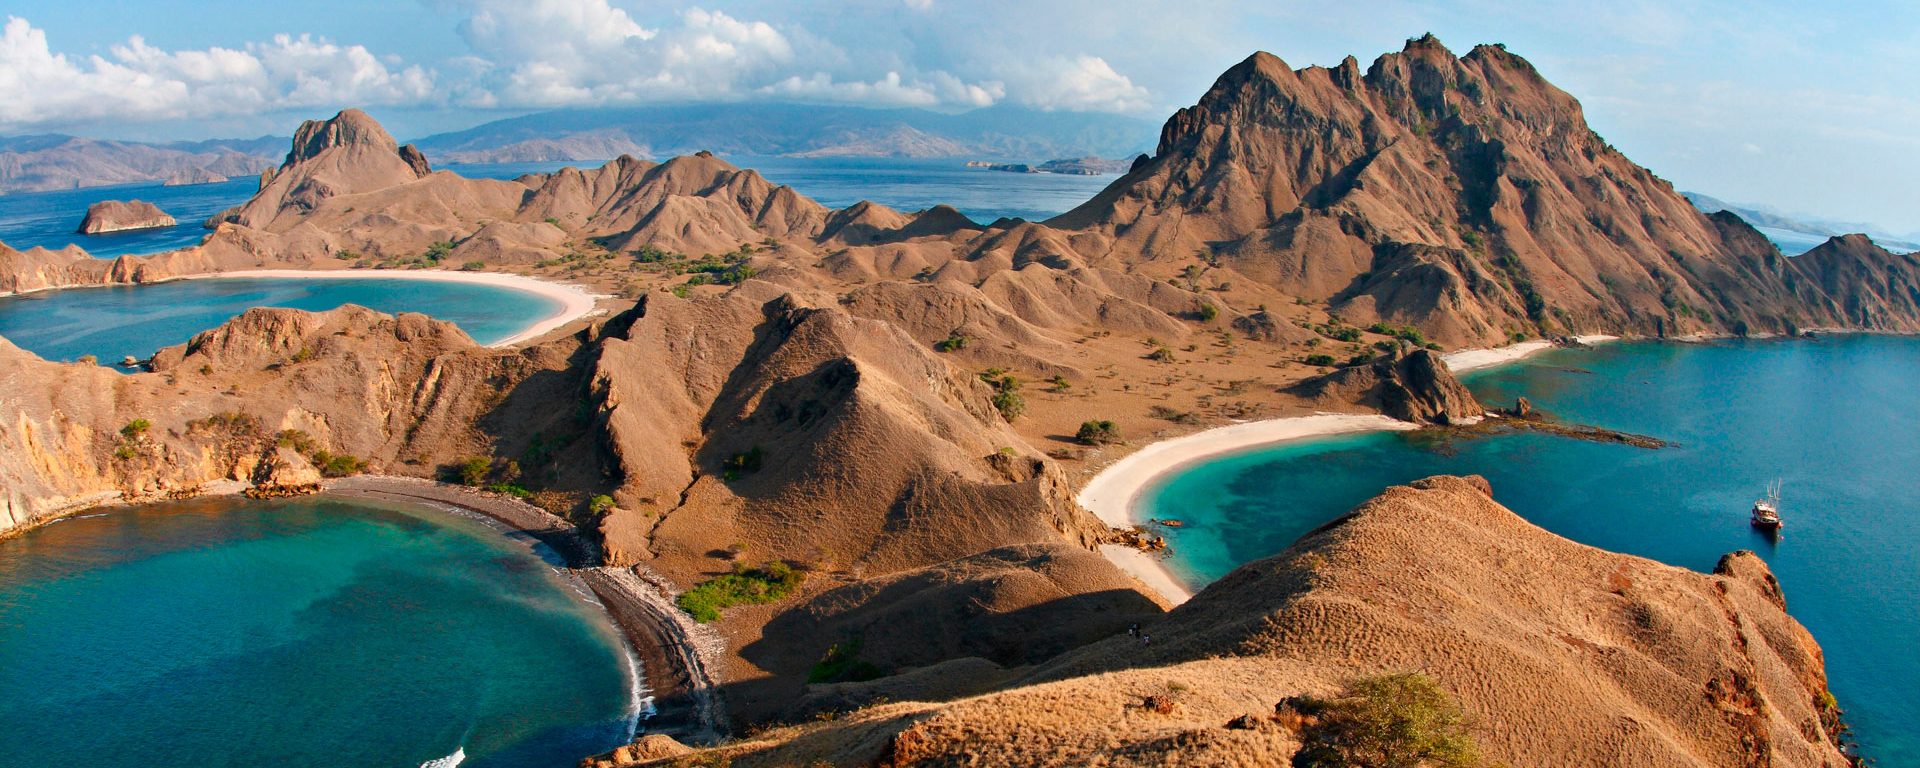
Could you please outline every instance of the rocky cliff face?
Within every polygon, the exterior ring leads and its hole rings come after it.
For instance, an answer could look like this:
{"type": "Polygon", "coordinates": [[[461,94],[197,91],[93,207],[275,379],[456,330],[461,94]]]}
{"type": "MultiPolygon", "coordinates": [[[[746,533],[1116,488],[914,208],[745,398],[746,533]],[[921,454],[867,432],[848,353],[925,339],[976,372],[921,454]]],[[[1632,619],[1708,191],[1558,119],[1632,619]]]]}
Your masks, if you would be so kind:
{"type": "Polygon", "coordinates": [[[1277,703],[1292,695],[1326,696],[1358,676],[1419,669],[1451,691],[1475,720],[1474,735],[1489,762],[1517,765],[1596,766],[1836,766],[1849,764],[1839,750],[1818,645],[1786,612],[1780,586],[1752,552],[1733,553],[1708,575],[1576,545],[1527,523],[1494,502],[1483,479],[1438,477],[1391,489],[1276,557],[1242,566],[1160,620],[1141,626],[1151,645],[1121,634],[1059,657],[992,694],[943,702],[872,705],[826,723],[771,731],[710,751],[742,767],[824,760],[836,764],[1157,765],[1176,752],[1184,764],[1286,765],[1300,746],[1299,722],[1275,716],[1277,703]]]}
{"type": "Polygon", "coordinates": [[[90,205],[76,232],[82,234],[97,234],[174,226],[177,222],[154,204],[137,200],[127,201],[104,201],[90,205]]]}
{"type": "Polygon", "coordinates": [[[304,475],[302,465],[283,456],[282,430],[300,431],[302,451],[348,455],[369,462],[375,471],[428,476],[467,455],[488,453],[482,421],[501,407],[500,389],[556,363],[539,351],[501,352],[479,349],[453,325],[412,314],[394,317],[351,306],[323,313],[258,308],[155,356],[151,372],[123,375],[95,365],[52,363],[0,341],[0,388],[11,404],[0,434],[0,484],[7,498],[0,534],[79,504],[159,498],[256,483],[276,485],[304,475]]]}

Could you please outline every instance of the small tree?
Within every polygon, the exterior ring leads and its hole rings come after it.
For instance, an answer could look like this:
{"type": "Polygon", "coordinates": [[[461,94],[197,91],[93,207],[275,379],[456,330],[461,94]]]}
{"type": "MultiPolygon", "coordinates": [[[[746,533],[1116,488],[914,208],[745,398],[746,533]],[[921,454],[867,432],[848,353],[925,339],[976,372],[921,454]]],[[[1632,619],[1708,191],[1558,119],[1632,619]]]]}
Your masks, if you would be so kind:
{"type": "Polygon", "coordinates": [[[1330,701],[1301,696],[1280,703],[1281,714],[1292,714],[1304,725],[1298,730],[1302,745],[1292,761],[1296,768],[1473,768],[1484,764],[1469,729],[1469,718],[1438,683],[1422,673],[1400,673],[1360,679],[1350,684],[1345,696],[1330,701]]]}
{"type": "Polygon", "coordinates": [[[476,456],[467,459],[457,467],[457,474],[461,484],[476,487],[484,485],[491,471],[492,462],[488,457],[476,456]]]}
{"type": "Polygon", "coordinates": [[[1092,445],[1101,445],[1120,442],[1120,433],[1115,423],[1109,420],[1087,420],[1081,425],[1076,433],[1076,439],[1083,444],[1092,445]]]}
{"type": "Polygon", "coordinates": [[[1197,312],[1197,317],[1203,322],[1210,322],[1218,317],[1219,311],[1217,307],[1211,302],[1202,302],[1197,312]]]}

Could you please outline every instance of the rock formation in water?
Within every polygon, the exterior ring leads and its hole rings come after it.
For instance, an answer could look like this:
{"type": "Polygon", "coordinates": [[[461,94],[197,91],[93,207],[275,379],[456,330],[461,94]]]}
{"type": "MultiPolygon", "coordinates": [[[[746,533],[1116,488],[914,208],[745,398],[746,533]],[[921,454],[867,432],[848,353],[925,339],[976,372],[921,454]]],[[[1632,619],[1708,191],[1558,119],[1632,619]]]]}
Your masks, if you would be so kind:
{"type": "MultiPolygon", "coordinates": [[[[911,686],[912,679],[828,686],[862,706],[821,722],[766,731],[692,757],[744,767],[823,763],[839,765],[1161,765],[1172,756],[1193,765],[1287,765],[1301,745],[1301,722],[1275,710],[1291,696],[1330,697],[1355,678],[1415,670],[1430,676],[1457,697],[1474,724],[1471,733],[1490,764],[1571,766],[1845,766],[1817,643],[1786,612],[1781,588],[1760,559],[1748,551],[1727,555],[1709,575],[1578,545],[1537,528],[1495,503],[1480,478],[1435,477],[1392,489],[1304,538],[1284,553],[1240,567],[1161,619],[1140,626],[1150,644],[1121,633],[1030,668],[983,696],[891,696],[890,685],[911,686]]],[[[608,756],[596,766],[655,765],[608,756]]],[[[947,676],[981,675],[952,661],[947,676]]]]}
{"type": "Polygon", "coordinates": [[[98,234],[146,229],[170,227],[177,223],[174,218],[151,203],[138,200],[126,201],[102,201],[89,206],[85,216],[76,231],[81,234],[98,234]]]}
{"type": "Polygon", "coordinates": [[[1390,354],[1366,363],[1348,366],[1332,373],[1305,380],[1293,386],[1292,391],[1319,406],[1335,408],[1358,406],[1402,420],[1422,424],[1455,424],[1473,421],[1485,416],[1485,409],[1455,377],[1439,356],[1429,350],[1418,349],[1390,354]]]}

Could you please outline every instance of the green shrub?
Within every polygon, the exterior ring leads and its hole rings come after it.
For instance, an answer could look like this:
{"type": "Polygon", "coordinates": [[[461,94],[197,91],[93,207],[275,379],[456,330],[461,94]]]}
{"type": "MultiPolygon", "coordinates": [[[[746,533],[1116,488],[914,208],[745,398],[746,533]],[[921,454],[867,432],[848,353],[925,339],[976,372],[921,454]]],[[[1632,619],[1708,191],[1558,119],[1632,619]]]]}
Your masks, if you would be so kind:
{"type": "Polygon", "coordinates": [[[348,454],[333,454],[326,451],[316,451],[310,457],[323,476],[332,478],[345,477],[358,474],[364,471],[366,464],[364,460],[348,454]]]}
{"type": "Polygon", "coordinates": [[[436,264],[445,258],[456,245],[450,240],[437,241],[429,245],[421,257],[429,264],[436,264]]]}
{"type": "Polygon", "coordinates": [[[1336,360],[1333,355],[1325,354],[1314,354],[1306,357],[1305,361],[1307,365],[1316,366],[1331,366],[1335,364],[1336,360]]]}
{"type": "Polygon", "coordinates": [[[455,473],[461,485],[477,487],[485,484],[492,469],[492,462],[490,458],[482,456],[475,456],[465,460],[455,468],[455,473]]]}
{"type": "Polygon", "coordinates": [[[1017,378],[998,368],[992,368],[979,374],[979,378],[993,388],[994,393],[990,401],[1003,418],[1010,422],[1014,420],[1024,412],[1025,405],[1024,398],[1018,393],[1022,385],[1017,378]]]}
{"type": "Polygon", "coordinates": [[[951,352],[964,349],[970,341],[969,337],[959,331],[955,330],[945,339],[935,343],[934,348],[940,352],[951,352]]]}
{"type": "Polygon", "coordinates": [[[1346,365],[1353,366],[1363,365],[1373,361],[1375,356],[1371,353],[1364,352],[1354,355],[1347,360],[1346,365]]]}
{"type": "Polygon", "coordinates": [[[698,622],[707,623],[718,619],[722,610],[736,605],[773,603],[785,597],[802,583],[804,575],[783,562],[775,561],[756,569],[737,563],[733,572],[710,580],[682,593],[676,600],[679,607],[698,622]]]}
{"type": "Polygon", "coordinates": [[[602,494],[593,496],[588,503],[588,511],[596,516],[605,515],[615,507],[615,502],[611,496],[602,494]]]}
{"type": "Polygon", "coordinates": [[[1202,302],[1196,314],[1199,320],[1203,322],[1210,322],[1217,318],[1219,314],[1218,308],[1212,302],[1202,302]]]}
{"type": "Polygon", "coordinates": [[[473,272],[483,270],[486,266],[483,261],[473,260],[464,263],[461,267],[461,271],[473,272]]]}
{"type": "Polygon", "coordinates": [[[1109,420],[1087,420],[1081,425],[1076,433],[1076,439],[1083,444],[1092,445],[1101,445],[1119,442],[1121,438],[1120,433],[1115,423],[1109,420]]]}
{"type": "Polygon", "coordinates": [[[1470,720],[1454,700],[1431,678],[1419,673],[1402,673],[1359,679],[1350,684],[1344,696],[1330,700],[1298,696],[1281,703],[1282,710],[1292,709],[1304,723],[1299,732],[1301,747],[1293,759],[1294,768],[1345,768],[1355,766],[1386,768],[1467,768],[1485,765],[1469,729],[1470,720]]]}
{"type": "Polygon", "coordinates": [[[723,464],[723,468],[730,475],[729,479],[743,473],[750,473],[759,471],[763,465],[764,453],[762,448],[756,445],[746,451],[732,455],[723,464]]]}
{"type": "Polygon", "coordinates": [[[842,682],[863,682],[884,676],[884,672],[876,666],[858,658],[861,645],[860,641],[855,640],[844,644],[836,644],[830,647],[820,661],[813,666],[808,675],[808,684],[842,682]]]}
{"type": "Polygon", "coordinates": [[[532,492],[517,483],[501,482],[503,483],[494,483],[486,486],[486,490],[492,492],[524,499],[532,497],[532,492]]]}
{"type": "Polygon", "coordinates": [[[1172,362],[1176,359],[1172,350],[1164,346],[1157,348],[1144,357],[1150,360],[1161,362],[1172,362]]]}
{"type": "Polygon", "coordinates": [[[151,427],[150,421],[144,418],[135,418],[122,427],[120,434],[125,438],[129,440],[137,439],[145,434],[151,427]]]}

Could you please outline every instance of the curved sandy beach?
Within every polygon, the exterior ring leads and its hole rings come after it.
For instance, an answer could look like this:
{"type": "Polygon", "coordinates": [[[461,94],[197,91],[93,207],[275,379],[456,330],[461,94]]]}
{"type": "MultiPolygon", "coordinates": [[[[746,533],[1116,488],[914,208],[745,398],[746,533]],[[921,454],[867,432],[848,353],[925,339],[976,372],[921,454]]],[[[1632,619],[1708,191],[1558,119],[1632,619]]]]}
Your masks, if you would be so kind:
{"type": "MultiPolygon", "coordinates": [[[[1416,425],[1379,414],[1322,414],[1266,420],[1230,425],[1153,443],[1108,465],[1084,485],[1076,500],[1113,528],[1128,528],[1145,522],[1134,513],[1140,494],[1157,479],[1193,463],[1227,453],[1294,440],[1358,432],[1415,429],[1416,425]]],[[[1100,550],[1115,564],[1175,605],[1185,602],[1193,593],[1158,558],[1122,545],[1103,545],[1100,550]]]]}
{"type": "MultiPolygon", "coordinates": [[[[1360,432],[1387,430],[1402,431],[1417,429],[1417,425],[1380,415],[1323,413],[1310,416],[1292,417],[1230,425],[1156,442],[1105,467],[1084,485],[1076,500],[1114,528],[1129,528],[1146,522],[1135,510],[1141,493],[1157,479],[1182,467],[1227,453],[1289,441],[1360,432]]],[[[1192,597],[1192,589],[1181,581],[1156,557],[1123,545],[1102,545],[1102,555],[1176,606],[1192,597]]],[[[1461,349],[1442,357],[1455,374],[1513,362],[1556,346],[1550,341],[1536,340],[1495,348],[1461,349]]],[[[1597,344],[1617,339],[1613,336],[1589,335],[1575,338],[1582,344],[1597,344]]]]}
{"type": "MultiPolygon", "coordinates": [[[[1555,347],[1555,343],[1544,340],[1532,340],[1501,347],[1461,349],[1441,356],[1443,361],[1447,363],[1451,371],[1457,374],[1512,362],[1555,347]]],[[[1573,337],[1581,345],[1592,345],[1617,340],[1617,336],[1594,334],[1573,337]]]]}
{"type": "Polygon", "coordinates": [[[575,285],[558,283],[515,274],[491,272],[461,272],[438,270],[322,270],[263,269],[218,272],[179,276],[175,279],[268,278],[327,279],[389,279],[451,282],[497,286],[535,294],[557,301],[560,305],[553,313],[537,321],[515,334],[487,346],[494,348],[513,346],[536,338],[594,311],[600,296],[575,285]]]}

